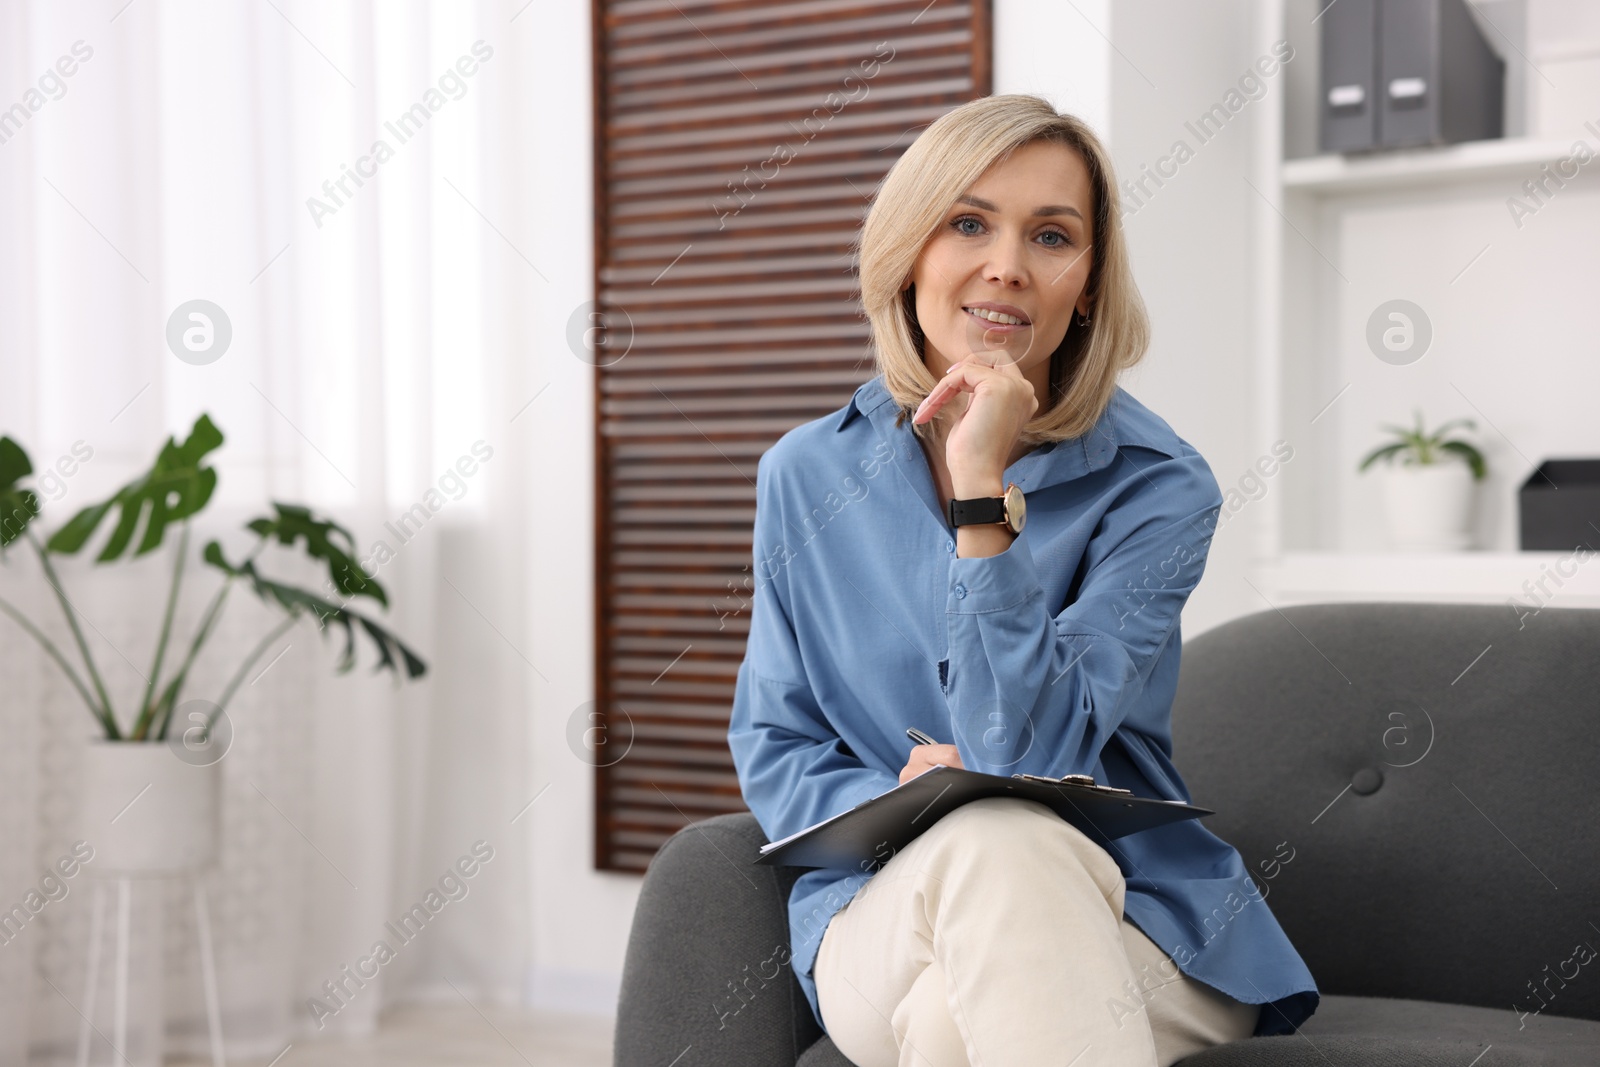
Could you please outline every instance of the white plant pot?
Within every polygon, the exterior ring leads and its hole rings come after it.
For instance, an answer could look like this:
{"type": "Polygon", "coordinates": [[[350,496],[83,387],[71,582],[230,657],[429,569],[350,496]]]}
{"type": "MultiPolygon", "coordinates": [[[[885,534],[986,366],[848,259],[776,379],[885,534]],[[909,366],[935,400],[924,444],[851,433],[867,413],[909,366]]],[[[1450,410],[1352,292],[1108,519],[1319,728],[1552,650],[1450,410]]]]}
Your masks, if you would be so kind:
{"type": "Polygon", "coordinates": [[[1470,548],[1472,513],[1475,484],[1470,467],[1463,462],[1450,460],[1426,465],[1399,465],[1382,469],[1382,485],[1391,542],[1395,549],[1405,551],[1458,551],[1470,548]]]}
{"type": "Polygon", "coordinates": [[[201,870],[213,865],[218,853],[220,825],[220,764],[195,765],[182,759],[171,745],[159,742],[114,742],[96,738],[86,746],[77,835],[94,849],[94,857],[84,870],[97,876],[161,877],[201,870]]]}

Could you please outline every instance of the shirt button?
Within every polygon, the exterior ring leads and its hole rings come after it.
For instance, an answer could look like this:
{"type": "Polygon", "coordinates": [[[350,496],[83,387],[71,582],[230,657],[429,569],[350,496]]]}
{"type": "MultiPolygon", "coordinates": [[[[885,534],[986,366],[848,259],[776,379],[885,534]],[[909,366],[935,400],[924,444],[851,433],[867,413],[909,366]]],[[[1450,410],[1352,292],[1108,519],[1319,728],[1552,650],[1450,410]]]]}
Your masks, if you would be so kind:
{"type": "Polygon", "coordinates": [[[957,598],[960,599],[964,598],[967,594],[967,590],[964,585],[958,583],[954,588],[954,593],[957,598]]]}
{"type": "Polygon", "coordinates": [[[955,546],[953,540],[947,540],[947,551],[955,551],[955,546]]]}

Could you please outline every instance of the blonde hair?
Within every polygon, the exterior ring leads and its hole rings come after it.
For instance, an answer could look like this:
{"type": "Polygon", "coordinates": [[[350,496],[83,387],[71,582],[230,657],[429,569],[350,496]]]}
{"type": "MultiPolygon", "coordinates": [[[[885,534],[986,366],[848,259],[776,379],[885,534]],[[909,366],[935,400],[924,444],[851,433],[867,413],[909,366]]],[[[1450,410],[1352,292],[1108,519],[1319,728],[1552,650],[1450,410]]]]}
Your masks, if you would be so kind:
{"type": "MultiPolygon", "coordinates": [[[[1091,301],[1088,326],[1073,319],[1050,361],[1050,399],[1023,428],[1021,440],[1030,445],[1079,437],[1090,431],[1111,401],[1120,371],[1141,361],[1149,344],[1149,318],[1132,276],[1121,222],[1119,199],[1109,155],[1092,129],[1074,115],[1057,113],[1047,101],[1025,93],[982,97],[950,110],[934,122],[914,141],[881,181],[855,245],[863,308],[868,319],[877,367],[900,410],[897,426],[939,382],[924,363],[923,336],[915,317],[914,287],[901,290],[923,248],[953,204],[990,167],[1026,144],[1044,140],[1074,149],[1087,167],[1093,195],[1091,265],[1085,291],[1091,301]]],[[[933,420],[912,429],[922,436],[932,430],[933,420]]]]}

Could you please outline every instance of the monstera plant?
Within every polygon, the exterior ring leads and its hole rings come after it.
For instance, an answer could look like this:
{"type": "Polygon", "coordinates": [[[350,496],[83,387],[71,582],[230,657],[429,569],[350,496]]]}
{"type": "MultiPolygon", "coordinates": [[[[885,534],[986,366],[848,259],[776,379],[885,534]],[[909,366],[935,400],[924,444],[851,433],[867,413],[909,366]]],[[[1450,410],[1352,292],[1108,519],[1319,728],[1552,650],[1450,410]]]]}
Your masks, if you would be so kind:
{"type": "Polygon", "coordinates": [[[200,557],[221,579],[181,656],[173,652],[174,619],[190,555],[191,521],[211,501],[219,477],[207,458],[225,439],[208,415],[200,415],[184,442],[169,436],[151,468],[103,502],[84,508],[48,537],[36,528],[41,509],[37,494],[22,484],[34,471],[26,451],[9,437],[0,437],[0,564],[21,543],[31,549],[64,614],[83,672],[17,607],[0,596],[0,609],[33,638],[73,685],[108,741],[165,741],[196,660],[216,626],[231,590],[241,582],[284,618],[246,654],[197,727],[209,732],[253,666],[287,630],[309,615],[325,637],[334,627],[343,631],[344,646],[336,668],[343,674],[356,665],[356,632],[362,632],[377,651],[376,670],[415,679],[425,674],[426,664],[378,621],[347,606],[354,600],[367,597],[388,610],[388,598],[381,585],[362,571],[355,557],[354,540],[347,529],[298,505],[272,502],[272,513],[245,524],[257,539],[245,557],[231,563],[219,541],[206,543],[200,557]],[[112,529],[94,560],[100,564],[141,557],[161,547],[170,531],[177,530],[177,551],[147,679],[140,692],[119,711],[105,685],[52,558],[80,553],[109,519],[112,529]],[[330,588],[340,596],[339,603],[264,575],[256,560],[271,545],[286,551],[298,550],[327,569],[330,588]]]}

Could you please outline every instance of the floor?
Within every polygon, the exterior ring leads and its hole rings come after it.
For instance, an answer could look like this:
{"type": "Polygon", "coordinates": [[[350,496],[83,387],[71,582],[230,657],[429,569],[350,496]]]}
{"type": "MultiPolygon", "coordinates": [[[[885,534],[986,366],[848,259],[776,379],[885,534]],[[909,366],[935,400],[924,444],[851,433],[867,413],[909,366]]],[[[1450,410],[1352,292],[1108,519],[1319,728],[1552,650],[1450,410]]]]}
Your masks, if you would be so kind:
{"type": "MultiPolygon", "coordinates": [[[[357,1041],[317,1040],[291,1045],[274,1060],[228,1060],[231,1067],[436,1067],[612,1067],[612,1019],[488,1006],[481,1011],[467,1006],[410,1006],[386,1012],[378,1035],[357,1041]]],[[[210,1067],[210,1059],[168,1060],[169,1067],[210,1067]]]]}

